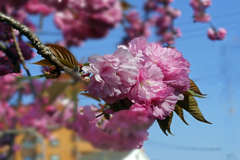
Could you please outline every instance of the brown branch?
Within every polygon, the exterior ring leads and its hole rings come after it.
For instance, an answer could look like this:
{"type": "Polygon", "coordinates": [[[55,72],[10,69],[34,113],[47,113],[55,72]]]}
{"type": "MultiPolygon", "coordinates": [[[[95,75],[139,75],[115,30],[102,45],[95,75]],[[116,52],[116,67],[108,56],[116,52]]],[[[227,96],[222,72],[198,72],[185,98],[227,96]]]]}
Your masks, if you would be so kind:
{"type": "MultiPolygon", "coordinates": [[[[26,66],[25,64],[25,60],[21,51],[20,46],[19,48],[19,43],[17,41],[16,37],[14,33],[14,30],[11,26],[12,37],[13,35],[14,44],[16,48],[17,52],[19,56],[20,61],[26,71],[29,77],[30,76],[31,76],[30,72],[26,66]]],[[[32,91],[34,96],[36,97],[37,93],[36,94],[35,88],[33,84],[33,82],[34,81],[30,80],[30,87],[32,91]]],[[[20,105],[21,100],[22,96],[22,94],[20,91],[19,95],[18,104],[20,105]]]]}
{"type": "Polygon", "coordinates": [[[25,62],[25,60],[22,54],[21,50],[19,46],[19,44],[16,39],[13,28],[11,26],[12,37],[13,35],[14,44],[16,48],[17,52],[19,56],[20,61],[26,71],[28,75],[28,76],[32,76],[31,75],[27,67],[26,66],[24,60],[25,62]]]}
{"type": "Polygon", "coordinates": [[[50,48],[45,46],[46,45],[42,44],[38,37],[28,29],[29,28],[19,22],[8,16],[7,16],[0,12],[0,21],[8,23],[11,27],[19,31],[20,33],[21,34],[27,37],[31,42],[33,46],[37,49],[37,53],[41,55],[43,57],[51,62],[56,68],[60,70],[62,69],[68,74],[76,80],[81,80],[80,76],[77,75],[76,69],[71,69],[62,64],[54,55],[50,48]]]}

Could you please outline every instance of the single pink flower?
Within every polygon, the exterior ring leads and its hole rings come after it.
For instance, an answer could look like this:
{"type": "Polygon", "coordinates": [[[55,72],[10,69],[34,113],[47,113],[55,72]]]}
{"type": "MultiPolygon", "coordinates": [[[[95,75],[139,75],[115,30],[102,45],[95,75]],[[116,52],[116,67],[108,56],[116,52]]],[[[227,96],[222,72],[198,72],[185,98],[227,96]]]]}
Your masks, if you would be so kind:
{"type": "Polygon", "coordinates": [[[121,48],[120,48],[112,55],[106,55],[102,57],[100,56],[93,56],[89,57],[90,67],[84,66],[83,69],[85,72],[89,72],[93,74],[91,78],[91,82],[86,89],[90,92],[89,93],[101,98],[108,103],[113,103],[119,99],[121,99],[125,98],[127,94],[130,90],[132,86],[136,83],[136,81],[135,77],[137,76],[138,72],[137,64],[136,60],[128,50],[121,48]]]}
{"type": "Polygon", "coordinates": [[[199,22],[209,22],[211,19],[210,15],[202,12],[195,12],[194,15],[194,21],[199,22]]]}
{"type": "Polygon", "coordinates": [[[175,49],[168,48],[164,48],[159,44],[152,43],[148,44],[144,42],[144,38],[137,38],[130,42],[129,46],[129,51],[131,52],[138,53],[138,57],[141,57],[142,61],[144,64],[148,62],[149,61],[157,65],[161,69],[164,76],[162,80],[165,83],[172,87],[177,91],[181,93],[188,90],[190,82],[188,76],[190,71],[189,69],[190,65],[188,61],[184,59],[182,53],[179,52],[175,49]],[[143,44],[141,46],[138,44],[143,44]],[[139,45],[140,47],[138,48],[139,45]]]}
{"type": "Polygon", "coordinates": [[[227,33],[226,29],[222,28],[219,28],[218,32],[217,33],[218,39],[220,40],[224,39],[227,33]]]}

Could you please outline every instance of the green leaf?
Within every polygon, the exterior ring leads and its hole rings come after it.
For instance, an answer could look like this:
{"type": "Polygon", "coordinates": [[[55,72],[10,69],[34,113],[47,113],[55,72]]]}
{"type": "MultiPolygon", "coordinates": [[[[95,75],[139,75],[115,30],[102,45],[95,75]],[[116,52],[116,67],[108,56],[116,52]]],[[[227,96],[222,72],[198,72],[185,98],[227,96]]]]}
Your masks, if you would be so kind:
{"type": "Polygon", "coordinates": [[[36,48],[34,46],[28,43],[26,43],[29,47],[34,48],[36,48]]]}
{"type": "Polygon", "coordinates": [[[185,95],[184,96],[184,100],[180,101],[177,102],[177,105],[181,107],[191,114],[193,117],[199,121],[211,124],[211,123],[206,120],[203,116],[199,108],[198,109],[198,105],[194,97],[193,96],[185,95]]]}
{"type": "Polygon", "coordinates": [[[56,98],[64,92],[64,90],[72,83],[69,81],[54,81],[51,86],[46,89],[43,94],[47,95],[49,99],[48,105],[49,104],[53,103],[56,98]]]}
{"type": "Polygon", "coordinates": [[[34,64],[44,66],[50,67],[54,65],[46,59],[43,59],[37,62],[31,64],[34,64]]]}
{"type": "Polygon", "coordinates": [[[189,79],[190,81],[190,88],[189,89],[196,93],[200,95],[206,96],[206,94],[202,94],[197,86],[194,82],[193,80],[189,79]]]}
{"type": "Polygon", "coordinates": [[[24,76],[16,78],[20,81],[31,80],[40,78],[37,76],[24,76]]]}
{"type": "Polygon", "coordinates": [[[168,136],[169,135],[165,132],[167,131],[171,134],[172,134],[170,130],[170,126],[172,121],[173,113],[173,111],[170,115],[163,120],[157,119],[157,121],[160,127],[164,134],[168,136]]]}
{"type": "Polygon", "coordinates": [[[191,95],[196,97],[203,98],[207,98],[205,97],[200,95],[189,89],[187,92],[191,95]]]}
{"type": "Polygon", "coordinates": [[[173,135],[171,132],[170,128],[172,121],[173,115],[173,111],[169,116],[168,127],[167,125],[167,130],[169,134],[173,135]]]}
{"type": "Polygon", "coordinates": [[[41,75],[38,75],[35,77],[40,78],[45,77],[45,74],[41,75]]]}
{"type": "Polygon", "coordinates": [[[67,90],[64,91],[64,95],[67,97],[72,98],[74,98],[74,96],[83,91],[86,89],[86,84],[85,84],[81,81],[76,83],[75,83],[69,86],[67,90]]]}
{"type": "Polygon", "coordinates": [[[175,110],[175,112],[186,125],[187,125],[189,124],[185,121],[183,113],[183,109],[179,106],[176,104],[175,108],[174,112],[175,110]]]}
{"type": "Polygon", "coordinates": [[[82,93],[80,94],[90,98],[94,99],[100,102],[102,100],[99,98],[97,98],[92,95],[88,93],[82,93]]]}
{"type": "Polygon", "coordinates": [[[81,66],[89,66],[90,63],[85,63],[81,66]]]}
{"type": "Polygon", "coordinates": [[[129,3],[123,0],[121,2],[121,6],[124,11],[129,10],[131,8],[133,8],[133,6],[129,3]]]}
{"type": "Polygon", "coordinates": [[[59,58],[57,58],[62,64],[70,68],[74,68],[75,66],[71,63],[63,59],[59,58]]]}
{"type": "Polygon", "coordinates": [[[55,56],[60,60],[61,59],[65,61],[63,62],[61,61],[63,64],[67,62],[68,62],[66,66],[67,66],[71,68],[73,68],[79,66],[79,65],[76,59],[70,51],[63,47],[56,44],[45,44],[45,46],[49,47],[55,56]],[[69,66],[74,66],[72,67],[69,66]],[[72,65],[69,65],[70,64],[72,65]]]}

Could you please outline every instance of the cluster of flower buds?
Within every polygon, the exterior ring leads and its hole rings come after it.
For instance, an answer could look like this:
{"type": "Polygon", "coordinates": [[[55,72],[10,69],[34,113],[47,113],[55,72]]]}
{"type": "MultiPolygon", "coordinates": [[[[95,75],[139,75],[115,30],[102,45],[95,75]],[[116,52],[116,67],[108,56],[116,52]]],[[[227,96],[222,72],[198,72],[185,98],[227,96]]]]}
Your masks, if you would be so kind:
{"type": "Polygon", "coordinates": [[[145,22],[141,20],[141,18],[138,12],[136,11],[130,11],[130,12],[126,14],[124,18],[128,25],[129,26],[125,26],[125,31],[127,34],[124,38],[122,44],[127,45],[132,39],[136,37],[143,36],[143,37],[148,38],[150,35],[150,29],[149,29],[151,25],[152,25],[150,21],[145,22]]]}
{"type": "MultiPolygon", "coordinates": [[[[202,23],[210,22],[211,18],[209,14],[206,13],[206,8],[210,6],[211,6],[212,3],[211,0],[190,0],[190,4],[194,11],[194,22],[204,22],[202,23]]],[[[207,36],[208,34],[209,39],[214,40],[221,40],[225,38],[227,32],[226,29],[222,28],[218,28],[220,29],[217,31],[214,26],[211,25],[211,28],[208,29],[207,36]]]]}
{"type": "Polygon", "coordinates": [[[194,11],[194,21],[197,22],[209,22],[211,18],[209,14],[207,14],[205,10],[206,10],[206,8],[210,6],[212,2],[210,1],[212,0],[190,0],[190,4],[194,11]]]}
{"type": "Polygon", "coordinates": [[[214,40],[221,40],[225,38],[227,32],[226,29],[222,28],[219,28],[217,32],[215,28],[209,28],[207,33],[209,38],[209,39],[214,40]]]}
{"type": "Polygon", "coordinates": [[[175,28],[174,25],[173,21],[181,15],[181,11],[177,9],[171,7],[170,4],[174,1],[170,0],[158,0],[156,1],[150,0],[145,3],[145,7],[144,8],[147,13],[149,12],[153,12],[153,11],[157,13],[157,16],[153,16],[153,20],[157,29],[157,35],[161,36],[162,37],[160,41],[161,43],[166,45],[167,46],[174,44],[175,39],[181,36],[182,35],[180,30],[179,28],[175,28]]]}

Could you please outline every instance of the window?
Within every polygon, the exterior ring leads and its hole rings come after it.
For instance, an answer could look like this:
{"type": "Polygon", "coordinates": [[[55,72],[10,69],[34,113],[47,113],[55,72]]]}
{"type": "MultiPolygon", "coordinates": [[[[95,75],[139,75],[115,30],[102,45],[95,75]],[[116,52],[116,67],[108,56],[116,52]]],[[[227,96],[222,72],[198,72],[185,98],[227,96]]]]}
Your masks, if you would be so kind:
{"type": "Polygon", "coordinates": [[[57,155],[52,155],[51,158],[51,160],[60,160],[60,157],[57,155]]]}
{"type": "Polygon", "coordinates": [[[77,159],[81,159],[82,157],[82,155],[79,151],[77,154],[77,159]]]}
{"type": "Polygon", "coordinates": [[[24,157],[24,160],[35,160],[31,157],[24,157]]]}
{"type": "Polygon", "coordinates": [[[37,155],[37,160],[39,159],[43,159],[43,154],[41,153],[37,155]]]}
{"type": "Polygon", "coordinates": [[[23,147],[29,149],[34,148],[34,143],[30,141],[24,141],[23,143],[23,147]]]}
{"type": "Polygon", "coordinates": [[[50,145],[53,147],[55,147],[59,145],[59,140],[58,139],[54,139],[50,141],[50,145]]]}

